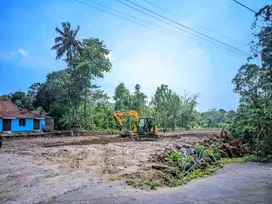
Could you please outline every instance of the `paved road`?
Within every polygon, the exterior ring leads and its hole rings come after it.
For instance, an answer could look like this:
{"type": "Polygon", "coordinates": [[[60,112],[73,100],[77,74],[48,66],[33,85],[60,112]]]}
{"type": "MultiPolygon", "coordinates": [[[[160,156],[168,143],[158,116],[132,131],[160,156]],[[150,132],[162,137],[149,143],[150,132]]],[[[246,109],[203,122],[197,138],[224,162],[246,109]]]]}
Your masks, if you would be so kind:
{"type": "Polygon", "coordinates": [[[214,175],[193,181],[186,185],[176,188],[168,188],[147,192],[130,188],[119,182],[111,182],[88,187],[65,194],[48,202],[60,204],[69,203],[77,203],[106,204],[110,203],[123,204],[144,204],[175,204],[186,203],[193,204],[197,203],[206,204],[221,204],[225,203],[232,204],[272,204],[272,163],[268,163],[264,164],[260,163],[242,163],[240,164],[233,164],[227,166],[214,175]]]}

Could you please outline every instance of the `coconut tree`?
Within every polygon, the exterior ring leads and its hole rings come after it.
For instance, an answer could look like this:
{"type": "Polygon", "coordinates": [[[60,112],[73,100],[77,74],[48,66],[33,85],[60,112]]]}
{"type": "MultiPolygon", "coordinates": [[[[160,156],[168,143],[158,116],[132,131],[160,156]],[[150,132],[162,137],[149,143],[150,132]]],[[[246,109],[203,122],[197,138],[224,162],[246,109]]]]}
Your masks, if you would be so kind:
{"type": "Polygon", "coordinates": [[[76,37],[78,32],[80,28],[78,25],[76,29],[71,29],[71,24],[68,22],[62,22],[62,31],[60,28],[56,27],[56,31],[59,35],[59,36],[55,38],[55,45],[50,49],[55,50],[56,50],[56,59],[61,59],[65,54],[66,56],[65,62],[66,61],[67,61],[69,68],[73,68],[72,61],[73,61],[73,57],[79,55],[80,50],[82,46],[82,45],[81,41],[77,40],[76,37]]]}

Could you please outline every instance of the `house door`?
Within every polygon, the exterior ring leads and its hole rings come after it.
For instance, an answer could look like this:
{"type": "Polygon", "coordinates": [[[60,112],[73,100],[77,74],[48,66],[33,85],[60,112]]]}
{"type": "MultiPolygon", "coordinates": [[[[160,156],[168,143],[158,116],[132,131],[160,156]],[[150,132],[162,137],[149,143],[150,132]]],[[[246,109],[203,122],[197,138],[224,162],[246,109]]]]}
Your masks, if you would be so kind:
{"type": "Polygon", "coordinates": [[[38,119],[34,119],[34,130],[39,130],[40,128],[40,121],[38,119]]]}
{"type": "Polygon", "coordinates": [[[11,119],[3,119],[3,131],[11,131],[11,119]]]}

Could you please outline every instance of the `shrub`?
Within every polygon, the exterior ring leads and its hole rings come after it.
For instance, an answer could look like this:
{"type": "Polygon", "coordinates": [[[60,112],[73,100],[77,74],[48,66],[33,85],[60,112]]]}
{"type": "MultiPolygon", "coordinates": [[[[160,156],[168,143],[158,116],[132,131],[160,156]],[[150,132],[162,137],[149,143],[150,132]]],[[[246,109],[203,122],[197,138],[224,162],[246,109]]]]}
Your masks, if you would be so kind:
{"type": "Polygon", "coordinates": [[[217,143],[213,143],[211,146],[213,153],[213,154],[218,161],[221,157],[221,150],[220,152],[221,146],[219,142],[215,142],[217,143]]]}
{"type": "Polygon", "coordinates": [[[182,165],[182,153],[180,152],[172,152],[170,155],[169,159],[170,163],[171,163],[175,166],[181,167],[182,165]]]}

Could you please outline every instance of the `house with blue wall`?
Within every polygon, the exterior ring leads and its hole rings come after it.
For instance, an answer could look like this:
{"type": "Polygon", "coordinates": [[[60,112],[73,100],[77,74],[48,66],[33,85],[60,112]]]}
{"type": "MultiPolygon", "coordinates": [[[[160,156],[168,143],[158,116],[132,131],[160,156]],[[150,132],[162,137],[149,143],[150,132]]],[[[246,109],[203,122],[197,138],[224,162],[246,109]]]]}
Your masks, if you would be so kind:
{"type": "Polygon", "coordinates": [[[19,107],[15,104],[9,100],[0,100],[0,132],[25,132],[42,131],[45,123],[45,116],[40,113],[39,111],[24,109],[19,107]]]}

